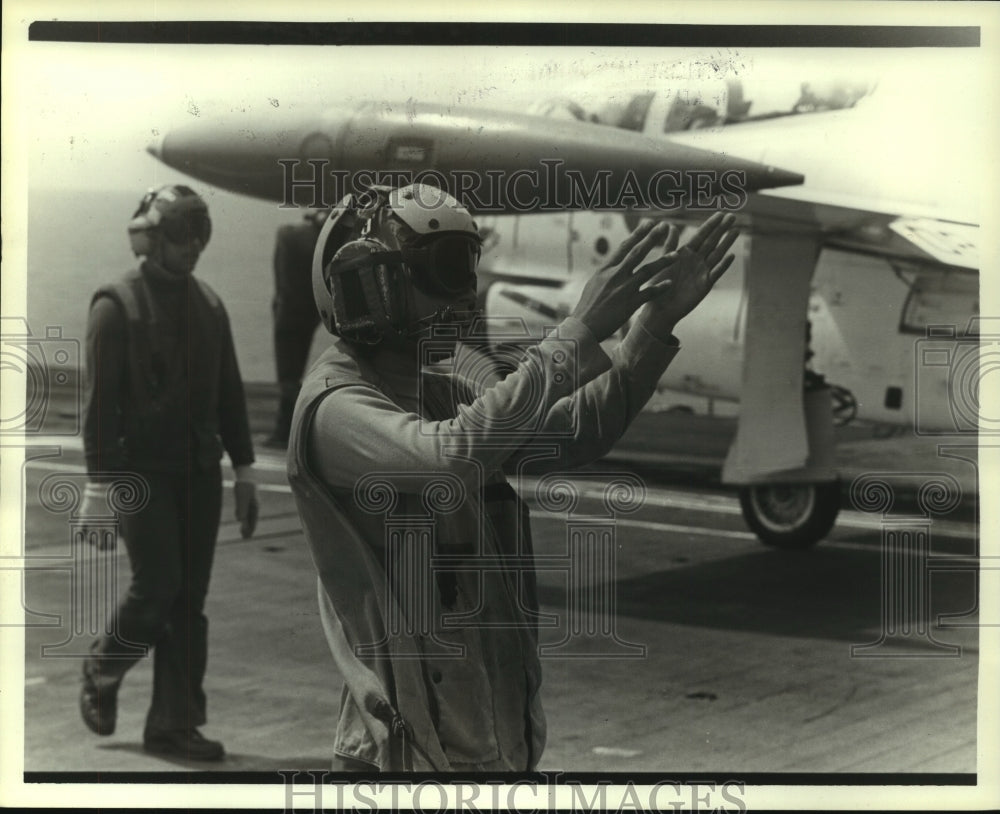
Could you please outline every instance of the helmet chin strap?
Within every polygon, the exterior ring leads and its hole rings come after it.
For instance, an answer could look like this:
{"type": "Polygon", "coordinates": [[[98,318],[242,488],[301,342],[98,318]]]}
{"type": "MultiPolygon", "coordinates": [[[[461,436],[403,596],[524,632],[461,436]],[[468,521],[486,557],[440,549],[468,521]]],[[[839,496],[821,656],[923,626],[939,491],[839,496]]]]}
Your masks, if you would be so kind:
{"type": "Polygon", "coordinates": [[[430,315],[409,322],[403,330],[403,335],[409,338],[414,338],[418,336],[431,324],[444,324],[470,322],[471,320],[460,318],[456,315],[471,315],[473,319],[481,313],[476,310],[459,310],[454,306],[449,305],[439,309],[430,315]]]}

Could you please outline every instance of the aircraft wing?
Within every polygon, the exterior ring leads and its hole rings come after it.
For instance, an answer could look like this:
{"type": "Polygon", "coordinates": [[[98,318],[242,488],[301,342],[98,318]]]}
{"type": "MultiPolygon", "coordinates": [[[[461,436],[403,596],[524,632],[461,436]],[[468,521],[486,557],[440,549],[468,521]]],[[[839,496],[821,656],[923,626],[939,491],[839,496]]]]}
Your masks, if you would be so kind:
{"type": "Polygon", "coordinates": [[[912,215],[901,214],[912,210],[903,202],[891,207],[887,202],[858,200],[853,202],[805,190],[803,196],[787,196],[765,193],[750,196],[742,212],[745,227],[752,233],[773,234],[796,232],[818,232],[825,246],[903,259],[931,265],[938,264],[974,271],[979,270],[979,228],[977,224],[949,220],[920,212],[912,215]]]}
{"type": "Polygon", "coordinates": [[[905,113],[870,107],[711,128],[669,136],[672,141],[719,152],[738,150],[752,160],[774,162],[804,173],[804,185],[750,194],[741,212],[741,226],[751,239],[747,270],[748,302],[740,423],[723,472],[724,481],[738,483],[829,479],[833,474],[829,440],[821,440],[830,422],[802,393],[809,285],[819,253],[827,247],[911,262],[927,269],[979,271],[979,248],[976,149],[961,150],[977,130],[957,121],[947,124],[907,107],[905,113]]]}
{"type": "Polygon", "coordinates": [[[168,132],[147,149],[163,163],[203,181],[234,192],[292,204],[333,206],[347,191],[346,182],[373,180],[374,173],[402,173],[412,179],[421,173],[440,172],[448,186],[473,211],[499,214],[543,210],[621,208],[690,193],[694,182],[710,197],[735,178],[746,192],[801,183],[802,175],[738,156],[621,131],[531,115],[406,102],[401,104],[367,103],[351,108],[332,108],[320,113],[292,116],[278,110],[261,117],[242,116],[211,122],[199,122],[168,132]]]}
{"type": "Polygon", "coordinates": [[[920,111],[884,112],[879,106],[780,118],[669,135],[671,141],[712,151],[736,151],[752,160],[774,163],[805,174],[805,184],[792,188],[767,190],[749,196],[743,211],[745,228],[752,233],[780,235],[795,232],[815,233],[825,246],[977,271],[979,267],[979,178],[983,169],[976,165],[975,155],[982,155],[969,140],[977,128],[957,119],[948,123],[920,111]]]}
{"type": "Polygon", "coordinates": [[[890,228],[898,235],[912,246],[921,251],[930,259],[945,264],[979,270],[979,253],[978,249],[979,227],[975,225],[956,223],[925,218],[900,218],[890,223],[890,228]]]}

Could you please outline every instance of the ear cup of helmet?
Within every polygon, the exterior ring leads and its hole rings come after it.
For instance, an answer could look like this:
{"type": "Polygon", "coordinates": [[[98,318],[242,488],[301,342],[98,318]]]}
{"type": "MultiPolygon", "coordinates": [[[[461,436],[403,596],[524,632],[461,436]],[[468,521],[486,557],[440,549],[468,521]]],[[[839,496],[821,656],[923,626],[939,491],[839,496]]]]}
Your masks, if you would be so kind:
{"type": "Polygon", "coordinates": [[[338,251],[348,242],[360,236],[361,225],[355,209],[353,195],[347,195],[342,199],[325,220],[319,232],[313,254],[311,275],[314,301],[325,329],[333,335],[338,335],[333,309],[332,292],[329,278],[327,274],[331,262],[338,251]]]}
{"type": "Polygon", "coordinates": [[[374,343],[380,341],[387,333],[398,332],[405,327],[407,316],[406,277],[400,253],[391,249],[379,239],[365,237],[348,242],[338,250],[324,271],[326,286],[329,292],[331,311],[330,320],[337,335],[359,342],[374,343]]]}
{"type": "Polygon", "coordinates": [[[128,234],[131,250],[135,256],[148,256],[152,251],[152,237],[151,233],[152,229],[144,218],[133,218],[128,225],[128,234]]]}

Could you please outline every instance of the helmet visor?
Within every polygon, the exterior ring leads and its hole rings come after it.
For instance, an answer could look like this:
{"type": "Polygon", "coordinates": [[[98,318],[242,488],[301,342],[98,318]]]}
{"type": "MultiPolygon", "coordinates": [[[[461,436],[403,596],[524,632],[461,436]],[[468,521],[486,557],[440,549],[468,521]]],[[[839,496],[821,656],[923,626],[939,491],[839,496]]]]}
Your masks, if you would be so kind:
{"type": "Polygon", "coordinates": [[[411,279],[414,286],[430,295],[452,297],[476,288],[476,269],[480,255],[480,243],[476,238],[465,234],[444,234],[433,236],[426,244],[401,248],[403,259],[411,271],[411,279]]]}
{"type": "Polygon", "coordinates": [[[179,214],[173,214],[162,219],[157,226],[166,239],[175,244],[184,244],[199,239],[203,246],[207,245],[211,236],[211,221],[206,211],[197,210],[179,214]]]}

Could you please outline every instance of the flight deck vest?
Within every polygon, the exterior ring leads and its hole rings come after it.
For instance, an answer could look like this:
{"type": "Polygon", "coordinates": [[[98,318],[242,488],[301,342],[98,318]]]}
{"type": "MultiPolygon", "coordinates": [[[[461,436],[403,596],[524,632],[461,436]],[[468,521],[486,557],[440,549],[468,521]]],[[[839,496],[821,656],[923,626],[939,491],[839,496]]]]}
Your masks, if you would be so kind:
{"type": "MultiPolygon", "coordinates": [[[[397,598],[386,590],[385,562],[381,559],[379,541],[368,540],[357,522],[350,492],[329,489],[309,464],[309,432],[318,406],[330,391],[350,384],[378,387],[379,377],[361,358],[357,358],[340,339],[322,355],[306,378],[296,406],[288,450],[288,477],[319,578],[320,614],[328,644],[346,682],[334,750],[340,754],[364,761],[384,771],[445,771],[451,767],[435,728],[427,674],[419,659],[400,657],[396,653],[415,650],[417,646],[402,633],[380,653],[359,656],[357,644],[384,641],[397,598]]],[[[483,510],[488,513],[505,553],[531,552],[531,544],[526,505],[506,483],[483,498],[483,510]]],[[[542,675],[536,654],[537,630],[522,629],[521,640],[527,671],[526,727],[533,770],[544,747],[546,727],[538,692],[542,675]]],[[[534,573],[525,576],[529,617],[538,610],[534,573]]]]}
{"type": "Polygon", "coordinates": [[[125,393],[122,399],[121,443],[126,465],[140,469],[175,470],[194,466],[204,469],[217,465],[223,453],[218,420],[220,365],[227,319],[220,299],[206,284],[195,278],[189,278],[188,353],[172,353],[164,346],[163,325],[170,316],[164,313],[150,284],[139,270],[132,270],[117,282],[101,287],[94,295],[92,303],[102,296],[110,297],[118,304],[126,320],[127,359],[125,393]]]}

